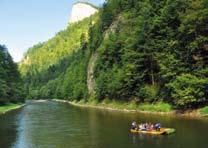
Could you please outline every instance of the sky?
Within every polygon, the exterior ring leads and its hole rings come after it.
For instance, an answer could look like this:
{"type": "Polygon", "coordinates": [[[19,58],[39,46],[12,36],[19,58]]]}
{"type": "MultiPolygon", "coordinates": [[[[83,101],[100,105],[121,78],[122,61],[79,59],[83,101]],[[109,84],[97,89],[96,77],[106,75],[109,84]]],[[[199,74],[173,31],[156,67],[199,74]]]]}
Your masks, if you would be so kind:
{"type": "MultiPolygon", "coordinates": [[[[6,45],[15,62],[19,62],[23,58],[23,54],[27,51],[27,49],[38,43],[46,41],[53,37],[55,34],[64,29],[68,26],[70,15],[73,3],[77,2],[79,0],[0,0],[0,44],[6,45]]],[[[91,3],[97,6],[102,6],[102,3],[106,0],[84,0],[91,3]]]]}

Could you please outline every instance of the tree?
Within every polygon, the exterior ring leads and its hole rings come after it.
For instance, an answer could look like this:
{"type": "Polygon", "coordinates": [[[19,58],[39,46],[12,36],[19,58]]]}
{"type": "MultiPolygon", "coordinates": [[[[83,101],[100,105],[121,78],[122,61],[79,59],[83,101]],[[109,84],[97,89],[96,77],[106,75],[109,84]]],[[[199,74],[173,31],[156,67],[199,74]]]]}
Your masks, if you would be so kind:
{"type": "Polygon", "coordinates": [[[8,52],[7,48],[4,46],[0,45],[0,104],[4,104],[8,102],[19,102],[24,100],[23,96],[23,92],[21,90],[22,85],[20,77],[20,75],[17,69],[17,65],[13,62],[12,58],[8,52]]]}

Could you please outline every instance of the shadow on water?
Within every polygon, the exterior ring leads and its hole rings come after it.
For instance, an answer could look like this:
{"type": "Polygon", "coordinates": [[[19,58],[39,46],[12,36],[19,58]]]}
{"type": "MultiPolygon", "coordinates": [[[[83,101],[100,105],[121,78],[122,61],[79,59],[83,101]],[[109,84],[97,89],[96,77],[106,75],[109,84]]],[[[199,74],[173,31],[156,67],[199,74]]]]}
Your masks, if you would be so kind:
{"type": "Polygon", "coordinates": [[[17,109],[19,110],[12,111],[6,114],[0,114],[0,147],[5,148],[12,147],[12,142],[16,140],[18,131],[17,130],[18,126],[18,122],[19,114],[21,111],[21,109],[17,109]]]}
{"type": "Polygon", "coordinates": [[[136,148],[180,148],[185,148],[208,147],[207,141],[208,121],[206,120],[193,120],[175,117],[151,115],[140,114],[101,110],[96,109],[75,107],[67,104],[47,101],[45,102],[36,102],[30,103],[17,113],[11,113],[6,116],[7,120],[2,120],[1,125],[7,125],[11,124],[10,130],[2,131],[5,129],[1,127],[1,137],[4,142],[0,142],[6,147],[13,145],[14,148],[70,148],[136,148]],[[129,133],[129,126],[133,120],[141,122],[157,122],[159,121],[164,125],[168,127],[176,128],[176,133],[168,136],[156,136],[139,134],[137,135],[129,133]],[[8,132],[8,135],[5,133],[8,132]]]}

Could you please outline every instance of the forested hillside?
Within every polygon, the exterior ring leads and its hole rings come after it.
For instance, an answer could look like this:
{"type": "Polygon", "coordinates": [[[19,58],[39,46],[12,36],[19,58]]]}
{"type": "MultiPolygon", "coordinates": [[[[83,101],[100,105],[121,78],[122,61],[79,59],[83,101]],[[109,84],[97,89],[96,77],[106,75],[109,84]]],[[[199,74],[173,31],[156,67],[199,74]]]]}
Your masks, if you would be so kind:
{"type": "Polygon", "coordinates": [[[13,103],[22,102],[24,99],[22,84],[19,72],[18,73],[17,65],[13,62],[12,58],[8,52],[7,48],[5,46],[1,45],[0,46],[0,105],[3,105],[7,103],[13,103]]]}
{"type": "Polygon", "coordinates": [[[178,108],[193,107],[208,103],[208,0],[108,0],[98,14],[98,18],[94,17],[87,19],[76,24],[71,25],[65,30],[59,33],[52,39],[45,43],[35,46],[28,51],[25,56],[25,60],[21,63],[20,67],[25,83],[25,89],[29,99],[61,99],[72,100],[89,99],[93,95],[88,93],[87,78],[90,56],[96,56],[94,71],[92,75],[95,82],[93,98],[101,101],[105,99],[115,100],[130,101],[134,100],[138,103],[143,102],[149,102],[151,103],[160,101],[167,102],[178,108]]]}
{"type": "Polygon", "coordinates": [[[43,99],[60,98],[86,98],[87,96],[86,77],[86,67],[88,62],[88,58],[91,52],[86,49],[86,42],[89,38],[88,31],[90,26],[98,19],[96,15],[82,21],[78,23],[70,24],[67,29],[58,33],[55,37],[51,39],[47,42],[36,45],[27,51],[24,59],[19,66],[21,72],[25,83],[25,90],[28,95],[28,99],[35,99],[39,98],[43,99]]]}

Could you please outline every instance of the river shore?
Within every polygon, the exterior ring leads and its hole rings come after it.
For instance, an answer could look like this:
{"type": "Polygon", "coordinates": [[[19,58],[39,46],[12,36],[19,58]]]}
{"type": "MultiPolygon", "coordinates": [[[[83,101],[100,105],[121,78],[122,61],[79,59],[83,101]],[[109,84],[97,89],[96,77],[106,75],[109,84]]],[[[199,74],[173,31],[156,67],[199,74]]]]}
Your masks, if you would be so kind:
{"type": "Polygon", "coordinates": [[[9,105],[0,106],[0,114],[4,114],[13,110],[19,109],[20,108],[26,105],[24,104],[7,104],[9,105]]]}
{"type": "Polygon", "coordinates": [[[124,108],[126,107],[119,108],[115,107],[111,107],[107,104],[100,103],[94,104],[93,104],[89,102],[85,103],[79,102],[74,102],[65,100],[61,100],[53,99],[52,101],[64,103],[67,103],[71,105],[80,107],[89,108],[101,109],[115,111],[125,112],[134,113],[150,114],[155,115],[175,116],[179,117],[190,118],[197,118],[195,119],[201,118],[205,118],[208,116],[206,115],[201,114],[200,109],[190,110],[180,111],[182,110],[173,110],[164,112],[160,111],[150,111],[146,110],[132,109],[127,108],[129,107],[124,108]]]}

